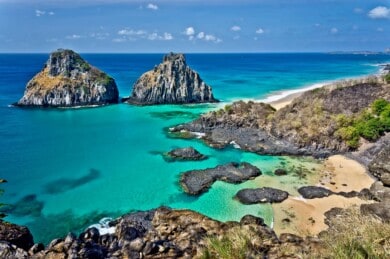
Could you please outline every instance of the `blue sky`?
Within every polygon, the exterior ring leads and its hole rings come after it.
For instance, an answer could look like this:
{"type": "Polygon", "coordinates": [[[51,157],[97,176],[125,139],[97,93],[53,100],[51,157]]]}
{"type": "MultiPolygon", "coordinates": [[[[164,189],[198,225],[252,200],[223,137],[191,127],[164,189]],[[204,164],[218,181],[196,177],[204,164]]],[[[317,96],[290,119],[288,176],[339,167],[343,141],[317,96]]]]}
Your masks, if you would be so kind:
{"type": "Polygon", "coordinates": [[[0,52],[49,52],[58,48],[71,48],[80,52],[114,52],[139,53],[177,51],[189,53],[194,52],[309,52],[361,50],[381,51],[390,47],[390,0],[243,0],[239,1],[227,0],[162,0],[148,1],[124,0],[0,0],[0,52]]]}

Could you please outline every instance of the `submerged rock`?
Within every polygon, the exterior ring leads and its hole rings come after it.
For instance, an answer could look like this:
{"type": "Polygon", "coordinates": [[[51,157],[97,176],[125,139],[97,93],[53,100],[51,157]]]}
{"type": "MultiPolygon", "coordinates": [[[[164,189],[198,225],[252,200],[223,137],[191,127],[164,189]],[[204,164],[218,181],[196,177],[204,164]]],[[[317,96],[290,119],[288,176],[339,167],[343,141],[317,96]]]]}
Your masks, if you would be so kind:
{"type": "Polygon", "coordinates": [[[191,160],[203,160],[207,158],[207,157],[195,149],[191,147],[186,147],[188,148],[179,148],[169,151],[171,152],[166,153],[166,155],[168,159],[177,160],[182,160],[186,161],[191,160]]]}
{"type": "Polygon", "coordinates": [[[248,189],[243,189],[238,192],[237,191],[236,197],[241,203],[245,204],[266,203],[276,203],[281,202],[288,198],[288,192],[273,188],[267,187],[262,187],[264,188],[248,189]]]}
{"type": "Polygon", "coordinates": [[[151,70],[143,74],[135,83],[130,97],[126,100],[126,102],[138,105],[167,104],[203,103],[208,102],[217,102],[212,93],[212,90],[210,86],[203,82],[198,73],[192,70],[187,64],[183,54],[177,54],[171,53],[163,57],[163,62],[151,70]]]}
{"type": "Polygon", "coordinates": [[[92,66],[80,57],[80,55],[71,50],[67,50],[59,49],[51,54],[42,71],[37,74],[28,82],[24,95],[16,104],[19,106],[68,107],[81,106],[102,105],[114,103],[118,103],[119,93],[114,79],[98,69],[92,66]]]}
{"type": "Polygon", "coordinates": [[[220,180],[231,183],[240,183],[258,176],[261,175],[261,170],[254,166],[248,163],[244,162],[240,164],[236,163],[230,163],[225,165],[221,165],[216,167],[202,170],[193,170],[185,172],[181,175],[180,183],[184,191],[189,194],[193,195],[197,195],[208,190],[215,181],[220,180]]]}

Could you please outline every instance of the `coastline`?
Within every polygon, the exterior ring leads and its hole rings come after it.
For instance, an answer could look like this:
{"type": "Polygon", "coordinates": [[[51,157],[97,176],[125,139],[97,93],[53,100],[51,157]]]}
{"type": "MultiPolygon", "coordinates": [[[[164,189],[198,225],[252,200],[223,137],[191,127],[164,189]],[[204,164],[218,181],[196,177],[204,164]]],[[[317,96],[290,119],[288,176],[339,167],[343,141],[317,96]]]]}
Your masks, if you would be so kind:
{"type": "MultiPolygon", "coordinates": [[[[278,204],[272,204],[274,212],[274,230],[278,235],[282,233],[289,233],[301,235],[316,235],[328,228],[324,221],[325,218],[324,213],[335,207],[346,208],[353,206],[358,206],[369,202],[356,197],[352,198],[348,198],[338,195],[331,195],[325,198],[305,199],[300,196],[291,196],[286,200],[278,204]]],[[[354,191],[359,192],[365,188],[369,188],[375,180],[368,174],[366,168],[358,162],[342,155],[334,155],[325,160],[323,164],[323,168],[320,170],[318,179],[313,182],[313,185],[324,187],[335,192],[349,192],[354,191]]]]}

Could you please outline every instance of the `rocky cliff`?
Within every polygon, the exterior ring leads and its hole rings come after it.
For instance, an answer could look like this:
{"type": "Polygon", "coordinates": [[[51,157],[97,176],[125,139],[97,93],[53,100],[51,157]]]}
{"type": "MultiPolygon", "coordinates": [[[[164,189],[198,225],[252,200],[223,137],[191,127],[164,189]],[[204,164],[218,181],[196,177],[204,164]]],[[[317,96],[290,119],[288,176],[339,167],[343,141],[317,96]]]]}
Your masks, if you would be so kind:
{"type": "Polygon", "coordinates": [[[243,217],[240,222],[228,222],[224,223],[213,220],[198,213],[188,210],[172,210],[168,208],[159,208],[154,210],[133,213],[125,215],[112,222],[110,226],[115,229],[114,233],[101,235],[97,228],[91,228],[82,233],[78,237],[71,233],[63,238],[53,240],[46,248],[41,244],[29,244],[27,248],[19,246],[7,238],[0,239],[0,258],[7,258],[131,258],[219,258],[214,254],[210,254],[205,251],[209,240],[215,238],[221,239],[226,236],[242,232],[251,237],[249,245],[240,258],[280,258],[284,256],[288,258],[295,253],[307,253],[313,250],[312,246],[317,243],[309,238],[305,239],[289,234],[283,234],[278,238],[273,230],[266,226],[261,218],[248,215],[243,217]]]}
{"type": "Polygon", "coordinates": [[[177,54],[171,53],[163,57],[163,62],[157,66],[152,70],[145,73],[137,80],[133,87],[131,95],[125,102],[140,105],[165,104],[203,103],[208,102],[218,102],[213,96],[211,87],[204,82],[200,77],[199,74],[192,70],[187,64],[183,54],[177,54]]]}
{"type": "Polygon", "coordinates": [[[357,148],[361,142],[376,140],[386,131],[390,131],[390,86],[381,77],[343,82],[306,92],[297,98],[289,105],[277,111],[267,104],[251,102],[236,102],[220,110],[203,115],[198,119],[189,123],[171,128],[172,133],[183,134],[184,131],[205,133],[204,140],[213,147],[224,147],[232,143],[240,148],[262,154],[280,154],[326,156],[335,153],[346,152],[357,148]]]}
{"type": "Polygon", "coordinates": [[[51,54],[42,71],[33,77],[28,83],[23,97],[16,104],[20,106],[34,106],[67,107],[79,106],[102,105],[114,103],[118,102],[119,95],[117,87],[114,79],[98,69],[92,66],[82,59],[80,55],[71,50],[67,50],[59,49],[51,54]]]}

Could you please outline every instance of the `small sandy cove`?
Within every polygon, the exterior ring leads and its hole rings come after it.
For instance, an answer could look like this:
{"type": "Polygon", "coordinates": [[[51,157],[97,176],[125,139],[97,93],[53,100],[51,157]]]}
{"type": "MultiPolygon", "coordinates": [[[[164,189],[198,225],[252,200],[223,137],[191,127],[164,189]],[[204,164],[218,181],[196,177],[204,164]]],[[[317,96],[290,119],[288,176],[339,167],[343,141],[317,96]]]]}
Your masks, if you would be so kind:
{"type": "MultiPolygon", "coordinates": [[[[337,207],[345,208],[350,206],[363,204],[369,202],[358,198],[347,198],[337,195],[332,195],[328,197],[317,199],[304,199],[301,197],[290,197],[282,203],[272,205],[274,210],[274,229],[277,234],[286,233],[291,233],[301,235],[315,235],[327,228],[324,222],[325,217],[324,213],[332,208],[337,207]]],[[[360,191],[364,188],[369,188],[374,181],[366,172],[366,170],[362,165],[355,161],[347,158],[341,155],[334,155],[325,160],[323,169],[321,170],[319,180],[313,185],[322,186],[336,192],[360,191]]]]}

